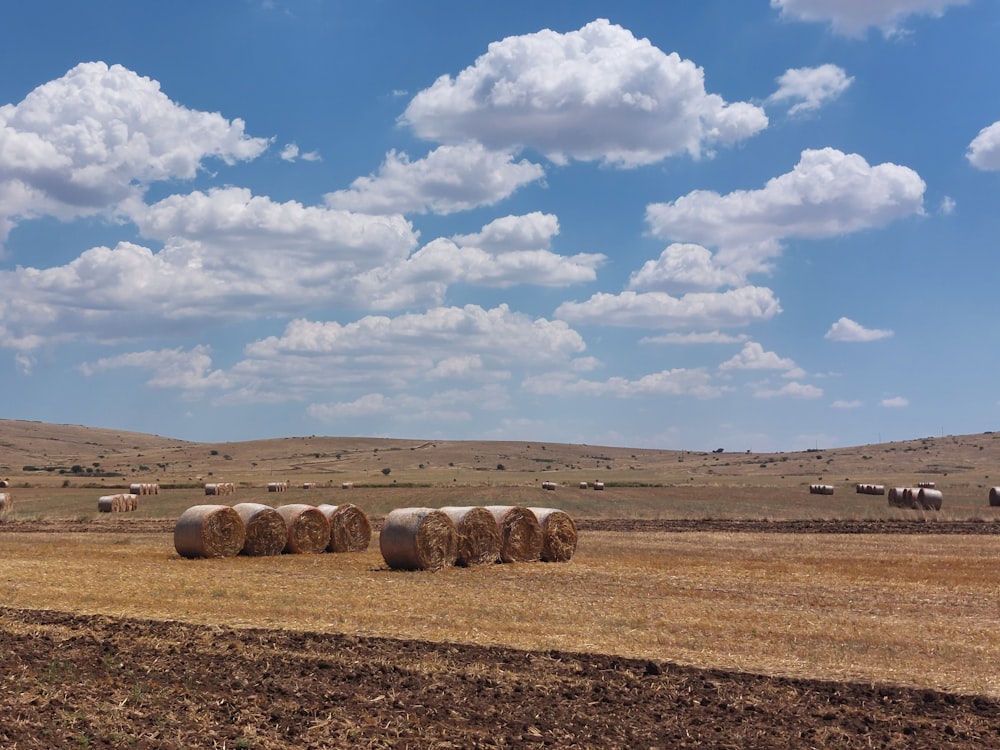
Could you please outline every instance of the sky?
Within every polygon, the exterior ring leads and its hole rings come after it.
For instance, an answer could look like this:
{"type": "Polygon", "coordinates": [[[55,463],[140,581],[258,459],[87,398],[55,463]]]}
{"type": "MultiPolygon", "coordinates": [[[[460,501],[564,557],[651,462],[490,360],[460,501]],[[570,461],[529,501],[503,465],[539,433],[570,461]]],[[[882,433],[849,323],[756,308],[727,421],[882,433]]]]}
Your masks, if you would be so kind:
{"type": "Polygon", "coordinates": [[[560,442],[670,449],[770,452],[828,448],[993,430],[1000,415],[1000,316],[994,312],[1000,266],[1000,5],[992,0],[709,0],[678,2],[559,0],[490,4],[451,0],[230,0],[163,3],[40,1],[6,6],[0,29],[0,417],[115,428],[209,442],[313,435],[560,442]]]}

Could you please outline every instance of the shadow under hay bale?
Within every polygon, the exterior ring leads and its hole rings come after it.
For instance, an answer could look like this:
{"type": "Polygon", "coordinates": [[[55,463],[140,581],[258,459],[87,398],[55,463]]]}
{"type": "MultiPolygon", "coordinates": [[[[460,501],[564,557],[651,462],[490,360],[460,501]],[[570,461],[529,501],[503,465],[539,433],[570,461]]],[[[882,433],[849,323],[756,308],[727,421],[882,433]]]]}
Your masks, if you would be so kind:
{"type": "Polygon", "coordinates": [[[187,509],[177,521],[174,532],[174,547],[181,556],[189,558],[208,558],[236,556],[243,548],[245,541],[245,528],[239,513],[229,506],[205,504],[193,506],[187,509]]]}
{"type": "Polygon", "coordinates": [[[539,560],[544,542],[544,533],[535,515],[530,509],[520,506],[484,506],[495,518],[499,528],[501,539],[500,561],[504,563],[523,562],[534,562],[539,560]]]}
{"type": "Polygon", "coordinates": [[[349,503],[338,505],[323,504],[316,507],[326,516],[330,526],[330,533],[329,540],[326,550],[333,553],[352,552],[359,552],[367,550],[370,545],[372,532],[371,524],[366,514],[356,505],[349,503]]]}
{"type": "Polygon", "coordinates": [[[459,538],[457,564],[465,566],[492,564],[499,560],[501,541],[499,527],[492,513],[482,506],[450,506],[439,509],[455,523],[459,538]]]}
{"type": "Polygon", "coordinates": [[[239,554],[247,556],[273,556],[281,554],[287,542],[288,533],[284,518],[273,507],[260,503],[239,503],[232,507],[240,515],[245,527],[245,542],[239,554]]]}
{"type": "Polygon", "coordinates": [[[391,511],[385,518],[379,539],[381,553],[389,568],[408,570],[436,570],[456,564],[458,553],[458,534],[455,524],[447,514],[430,508],[402,508],[391,511]]]}
{"type": "Polygon", "coordinates": [[[305,504],[289,504],[277,507],[277,511],[283,518],[287,528],[287,540],[283,551],[287,553],[300,554],[317,554],[325,551],[330,541],[330,524],[323,512],[313,506],[305,504]]]}
{"type": "Polygon", "coordinates": [[[988,502],[990,506],[1000,506],[1000,487],[992,487],[989,492],[988,502]]]}
{"type": "Polygon", "coordinates": [[[546,562],[567,562],[575,555],[578,539],[578,534],[575,524],[570,516],[562,510],[550,508],[529,508],[535,515],[543,531],[543,544],[540,559],[546,562]]]}

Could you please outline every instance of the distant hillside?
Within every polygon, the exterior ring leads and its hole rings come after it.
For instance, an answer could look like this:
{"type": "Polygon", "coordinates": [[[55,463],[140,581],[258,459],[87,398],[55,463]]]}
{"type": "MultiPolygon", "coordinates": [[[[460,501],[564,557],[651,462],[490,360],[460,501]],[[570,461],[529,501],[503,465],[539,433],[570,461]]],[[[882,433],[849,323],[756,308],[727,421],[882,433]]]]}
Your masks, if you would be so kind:
{"type": "Polygon", "coordinates": [[[641,449],[539,442],[418,440],[316,436],[219,443],[196,443],[156,435],[108,429],[15,420],[0,420],[0,476],[36,479],[96,475],[152,478],[165,482],[196,482],[210,476],[257,482],[278,475],[337,481],[342,477],[370,476],[376,482],[391,475],[393,480],[424,483],[463,482],[518,482],[542,473],[559,473],[565,480],[609,476],[637,482],[713,482],[725,478],[756,483],[769,478],[812,478],[826,475],[832,478],[889,481],[895,476],[932,475],[978,484],[1000,483],[1000,433],[936,437],[836,449],[781,453],[727,453],[641,449]]]}

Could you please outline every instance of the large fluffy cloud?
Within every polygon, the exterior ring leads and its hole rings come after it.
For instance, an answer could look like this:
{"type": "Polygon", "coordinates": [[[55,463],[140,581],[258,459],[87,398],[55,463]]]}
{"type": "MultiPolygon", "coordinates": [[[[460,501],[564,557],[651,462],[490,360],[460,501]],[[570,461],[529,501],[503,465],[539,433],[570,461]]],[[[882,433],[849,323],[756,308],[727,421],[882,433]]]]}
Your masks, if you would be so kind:
{"type": "Polygon", "coordinates": [[[746,272],[764,269],[766,259],[780,253],[780,240],[794,238],[825,238],[881,226],[903,217],[922,213],[925,183],[915,171],[907,167],[889,163],[872,166],[858,154],[847,154],[832,148],[804,151],[793,171],[771,179],[760,190],[739,190],[725,195],[705,190],[694,191],[670,203],[649,204],[646,217],[654,234],[662,238],[720,247],[718,261],[722,266],[746,272]]]}
{"type": "Polygon", "coordinates": [[[515,162],[510,153],[489,150],[477,143],[439,147],[422,159],[412,162],[405,153],[389,152],[376,175],[356,178],[349,189],[328,194],[325,198],[330,207],[362,211],[368,213],[424,213],[447,214],[486,205],[492,205],[507,197],[520,187],[543,178],[543,167],[525,160],[515,162]]]}
{"type": "Polygon", "coordinates": [[[727,145],[751,136],[767,126],[767,117],[761,108],[745,102],[727,103],[718,95],[706,93],[703,71],[692,62],[664,52],[619,26],[601,18],[576,31],[561,33],[549,30],[507,38],[489,45],[488,51],[455,77],[444,75],[414,97],[402,118],[420,137],[444,143],[477,141],[495,149],[508,150],[531,146],[559,164],[572,158],[628,166],[653,163],[675,154],[699,155],[719,144],[727,145]]]}
{"type": "Polygon", "coordinates": [[[142,189],[143,185],[160,180],[194,177],[205,158],[216,157],[228,163],[255,158],[268,146],[268,140],[246,136],[242,120],[228,120],[219,114],[194,111],[177,104],[160,91],[159,84],[121,66],[94,62],[79,64],[62,77],[38,87],[19,103],[0,106],[0,242],[17,219],[49,214],[64,218],[101,211],[142,189]]]}
{"type": "Polygon", "coordinates": [[[631,275],[628,288],[634,291],[662,291],[672,293],[700,290],[713,290],[722,287],[739,285],[742,281],[742,276],[734,271],[720,267],[715,261],[710,251],[700,245],[688,243],[675,243],[666,248],[658,259],[648,261],[636,272],[631,275]]]}
{"type": "Polygon", "coordinates": [[[941,16],[950,6],[965,5],[969,0],[771,0],[771,6],[780,10],[783,17],[797,20],[829,22],[836,32],[851,36],[858,36],[870,27],[878,27],[887,37],[899,32],[904,21],[910,16],[919,15],[941,16]]]}

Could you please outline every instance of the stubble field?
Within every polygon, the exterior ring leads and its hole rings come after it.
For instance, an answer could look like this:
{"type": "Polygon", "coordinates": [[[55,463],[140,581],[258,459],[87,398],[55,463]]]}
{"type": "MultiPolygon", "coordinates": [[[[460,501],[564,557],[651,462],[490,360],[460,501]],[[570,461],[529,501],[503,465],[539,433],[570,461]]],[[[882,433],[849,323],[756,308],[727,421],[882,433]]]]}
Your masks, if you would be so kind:
{"type": "MultiPolygon", "coordinates": [[[[993,667],[998,662],[1000,515],[983,500],[995,451],[991,435],[957,438],[893,445],[902,468],[865,472],[877,454],[871,446],[857,450],[856,467],[847,453],[762,456],[627,452],[563,446],[452,446],[440,468],[418,446],[385,446],[365,470],[360,463],[333,476],[311,475],[320,487],[268,496],[263,475],[228,473],[241,483],[235,501],[356,503],[375,519],[372,548],[363,553],[185,561],[172,550],[172,523],[181,509],[206,500],[194,477],[143,501],[134,514],[97,514],[96,497],[103,486],[143,475],[132,471],[118,479],[17,471],[24,436],[6,438],[16,511],[0,522],[0,650],[5,684],[0,696],[0,745],[13,747],[1000,747],[1000,686],[993,667]],[[378,521],[392,506],[461,504],[553,505],[572,513],[581,531],[574,560],[407,573],[388,569],[378,551],[378,521]],[[947,497],[941,513],[889,509],[883,499],[855,495],[849,481],[877,481],[883,474],[899,481],[934,478],[947,497]],[[759,473],[832,458],[839,474],[834,498],[810,497],[804,488],[819,475],[759,473]],[[609,486],[603,493],[576,487],[599,470],[609,486]],[[395,461],[389,475],[378,468],[392,447],[416,465],[395,461]],[[571,469],[599,452],[610,468],[571,469]],[[560,463],[539,473],[532,464],[556,454],[560,463]],[[558,479],[556,492],[541,491],[538,479],[558,479]],[[339,488],[341,477],[357,482],[349,493],[339,488]]],[[[57,467],[107,462],[114,444],[99,430],[64,455],[33,453],[57,467]]],[[[246,446],[187,446],[192,464],[204,452],[202,475],[219,476],[246,446]]],[[[315,443],[277,473],[299,478],[292,466],[327,449],[315,443]]],[[[168,484],[171,460],[152,471],[151,478],[168,484]]]]}

